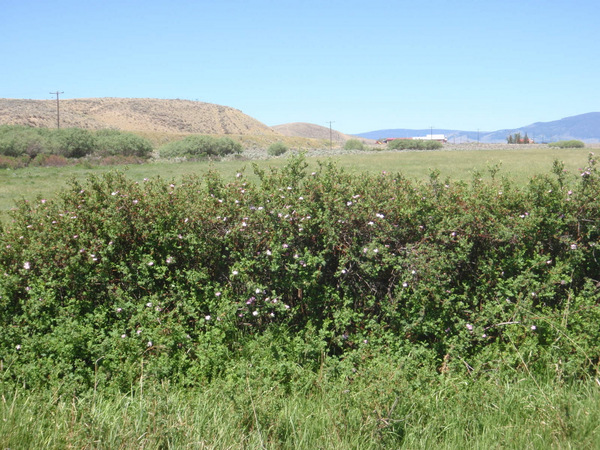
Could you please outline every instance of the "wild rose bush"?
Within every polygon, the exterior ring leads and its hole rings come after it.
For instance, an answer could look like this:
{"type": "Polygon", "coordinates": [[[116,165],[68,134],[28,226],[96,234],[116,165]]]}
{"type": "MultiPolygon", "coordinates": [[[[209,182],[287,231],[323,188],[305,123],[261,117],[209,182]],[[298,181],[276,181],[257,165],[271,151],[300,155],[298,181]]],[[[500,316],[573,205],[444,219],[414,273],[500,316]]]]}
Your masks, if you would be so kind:
{"type": "Polygon", "coordinates": [[[523,189],[504,179],[483,180],[477,173],[470,184],[441,180],[435,171],[427,184],[411,181],[399,174],[351,175],[328,163],[310,173],[302,156],[292,157],[284,168],[262,171],[254,167],[259,180],[253,183],[241,173],[229,182],[212,172],[204,179],[190,177],[177,184],[156,178],[137,183],[116,172],[74,183],[57,198],[20,203],[0,236],[0,350],[3,378],[34,386],[48,383],[81,387],[115,385],[125,390],[143,377],[195,385],[236,370],[236,362],[262,358],[279,361],[278,375],[288,378],[296,365],[318,369],[324,358],[341,362],[364,361],[384,355],[391,360],[409,359],[442,372],[466,370],[474,374],[524,369],[574,376],[598,372],[600,334],[598,228],[600,183],[593,158],[578,180],[571,179],[557,162],[552,175],[536,177],[523,189]]]}

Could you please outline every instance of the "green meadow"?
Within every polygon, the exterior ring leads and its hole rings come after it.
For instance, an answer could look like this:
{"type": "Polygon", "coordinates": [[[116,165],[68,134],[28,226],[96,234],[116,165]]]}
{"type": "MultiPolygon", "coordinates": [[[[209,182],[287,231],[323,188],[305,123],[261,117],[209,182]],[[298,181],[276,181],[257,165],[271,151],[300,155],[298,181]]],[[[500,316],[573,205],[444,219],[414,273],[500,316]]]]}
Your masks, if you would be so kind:
{"type": "MultiPolygon", "coordinates": [[[[464,150],[457,146],[457,150],[388,152],[382,151],[326,156],[312,156],[310,151],[306,152],[307,160],[312,167],[316,167],[319,161],[333,161],[348,172],[381,172],[400,173],[409,179],[426,180],[434,169],[439,171],[441,177],[456,180],[468,180],[477,174],[489,177],[489,168],[499,168],[499,175],[508,177],[518,183],[526,184],[532,176],[549,172],[555,159],[564,162],[565,170],[577,174],[579,169],[585,166],[590,149],[516,148],[512,150],[464,150]]],[[[255,161],[233,160],[214,162],[153,162],[145,164],[124,166],[98,166],[80,165],[64,167],[34,167],[0,170],[0,211],[3,218],[18,199],[32,200],[38,197],[49,197],[64,187],[70,179],[82,180],[92,174],[100,174],[115,170],[125,170],[128,177],[138,181],[159,176],[167,180],[180,180],[184,175],[193,174],[201,176],[211,170],[216,170],[229,179],[242,169],[251,175],[253,163],[262,168],[283,166],[288,158],[284,157],[255,161]]]]}

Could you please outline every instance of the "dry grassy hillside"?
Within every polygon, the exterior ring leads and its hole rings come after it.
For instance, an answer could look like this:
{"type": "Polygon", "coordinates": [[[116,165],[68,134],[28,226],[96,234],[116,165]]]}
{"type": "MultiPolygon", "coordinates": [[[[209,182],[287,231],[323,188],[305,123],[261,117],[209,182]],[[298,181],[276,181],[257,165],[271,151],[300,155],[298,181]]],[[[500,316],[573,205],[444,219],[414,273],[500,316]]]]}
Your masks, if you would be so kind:
{"type": "Polygon", "coordinates": [[[329,141],[330,137],[334,143],[343,143],[350,139],[358,139],[367,142],[372,142],[372,141],[354,136],[344,134],[335,130],[330,130],[330,128],[309,123],[295,122],[297,123],[291,123],[273,126],[272,129],[285,136],[296,137],[301,137],[315,139],[321,139],[329,141]]]}
{"type": "MultiPolygon", "coordinates": [[[[214,104],[185,100],[141,99],[106,98],[70,99],[60,100],[60,127],[76,127],[88,129],[112,128],[126,131],[177,134],[193,133],[197,134],[273,136],[278,135],[271,128],[234,108],[214,104]]],[[[0,124],[15,124],[42,127],[56,127],[56,100],[46,100],[0,99],[0,124]]]]}

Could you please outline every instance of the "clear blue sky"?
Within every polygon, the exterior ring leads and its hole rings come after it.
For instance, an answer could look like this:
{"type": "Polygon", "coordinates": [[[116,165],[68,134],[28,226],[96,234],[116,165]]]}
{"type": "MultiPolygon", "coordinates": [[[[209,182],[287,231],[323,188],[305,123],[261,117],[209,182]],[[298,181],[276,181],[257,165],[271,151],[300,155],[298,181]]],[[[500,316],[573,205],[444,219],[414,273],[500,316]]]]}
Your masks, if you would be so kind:
{"type": "Polygon", "coordinates": [[[393,1],[235,0],[166,1],[150,0],[0,0],[0,98],[51,99],[51,91],[65,91],[61,98],[119,97],[176,98],[196,100],[234,107],[268,125],[296,122],[308,122],[332,127],[348,134],[391,128],[442,128],[489,131],[522,126],[600,110],[600,3],[596,0],[468,0],[393,1]]]}

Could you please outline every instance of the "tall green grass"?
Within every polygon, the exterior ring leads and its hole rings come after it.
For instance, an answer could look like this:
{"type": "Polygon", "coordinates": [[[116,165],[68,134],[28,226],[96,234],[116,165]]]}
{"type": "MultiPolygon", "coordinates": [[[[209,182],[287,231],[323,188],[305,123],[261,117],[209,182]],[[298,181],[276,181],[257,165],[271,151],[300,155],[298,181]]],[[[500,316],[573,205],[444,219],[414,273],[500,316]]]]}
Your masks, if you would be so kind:
{"type": "Polygon", "coordinates": [[[204,388],[188,390],[167,385],[137,387],[130,393],[89,393],[80,397],[57,396],[50,392],[24,392],[18,389],[3,392],[0,401],[0,448],[215,448],[374,449],[385,448],[428,449],[435,448],[528,449],[565,448],[592,449],[600,447],[600,388],[596,382],[573,384],[537,380],[525,375],[509,380],[473,380],[466,378],[435,376],[428,379],[409,379],[394,367],[372,367],[370,373],[358,373],[355,380],[309,379],[310,384],[288,393],[278,389],[261,389],[250,368],[247,382],[235,387],[218,381],[204,388]]]}

